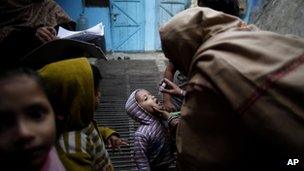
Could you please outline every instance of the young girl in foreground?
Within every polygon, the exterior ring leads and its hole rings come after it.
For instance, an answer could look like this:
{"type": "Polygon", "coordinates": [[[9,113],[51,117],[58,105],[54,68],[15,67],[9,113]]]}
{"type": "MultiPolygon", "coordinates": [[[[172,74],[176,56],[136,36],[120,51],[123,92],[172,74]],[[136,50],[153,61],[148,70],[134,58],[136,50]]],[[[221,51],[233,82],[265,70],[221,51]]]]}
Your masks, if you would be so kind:
{"type": "Polygon", "coordinates": [[[0,135],[1,139],[0,144],[0,166],[6,170],[19,170],[42,171],[53,171],[51,170],[61,171],[65,170],[59,159],[56,151],[53,146],[55,141],[56,134],[54,113],[40,80],[36,73],[27,69],[14,69],[0,73],[0,118],[0,135]]]}

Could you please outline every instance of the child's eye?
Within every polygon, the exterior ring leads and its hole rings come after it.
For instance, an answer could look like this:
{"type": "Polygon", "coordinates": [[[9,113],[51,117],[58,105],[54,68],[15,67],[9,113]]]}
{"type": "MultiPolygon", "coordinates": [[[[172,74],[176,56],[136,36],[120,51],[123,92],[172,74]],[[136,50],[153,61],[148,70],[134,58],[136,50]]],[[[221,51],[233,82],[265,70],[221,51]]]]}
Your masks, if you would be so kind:
{"type": "Polygon", "coordinates": [[[144,100],[145,102],[148,98],[146,95],[144,98],[144,100]]]}
{"type": "Polygon", "coordinates": [[[43,114],[45,114],[41,111],[37,110],[38,111],[32,111],[28,113],[28,116],[32,119],[37,120],[41,120],[43,118],[43,114]]]}
{"type": "Polygon", "coordinates": [[[37,120],[42,120],[47,112],[47,109],[42,106],[40,106],[36,105],[38,106],[33,106],[28,109],[27,112],[27,116],[31,119],[35,120],[39,121],[37,120]]]}

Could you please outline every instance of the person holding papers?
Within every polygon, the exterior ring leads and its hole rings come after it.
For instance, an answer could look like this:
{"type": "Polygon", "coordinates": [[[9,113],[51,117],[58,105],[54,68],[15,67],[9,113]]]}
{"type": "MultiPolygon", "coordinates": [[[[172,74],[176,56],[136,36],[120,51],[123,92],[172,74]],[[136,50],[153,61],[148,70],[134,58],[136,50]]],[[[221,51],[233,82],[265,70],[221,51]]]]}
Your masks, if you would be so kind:
{"type": "Polygon", "coordinates": [[[93,44],[98,47],[104,52],[106,52],[105,38],[104,35],[104,25],[101,23],[98,24],[85,30],[77,31],[71,31],[66,29],[62,27],[59,27],[57,37],[60,38],[64,39],[68,39],[85,42],[93,44]]]}
{"type": "Polygon", "coordinates": [[[11,58],[8,59],[7,65],[9,66],[15,63],[16,61],[44,43],[51,41],[57,38],[56,28],[60,26],[69,30],[75,30],[76,24],[57,3],[52,0],[29,0],[25,1],[17,0],[11,0],[9,1],[3,1],[0,5],[1,10],[0,25],[0,49],[3,54],[10,54],[11,58]]]}

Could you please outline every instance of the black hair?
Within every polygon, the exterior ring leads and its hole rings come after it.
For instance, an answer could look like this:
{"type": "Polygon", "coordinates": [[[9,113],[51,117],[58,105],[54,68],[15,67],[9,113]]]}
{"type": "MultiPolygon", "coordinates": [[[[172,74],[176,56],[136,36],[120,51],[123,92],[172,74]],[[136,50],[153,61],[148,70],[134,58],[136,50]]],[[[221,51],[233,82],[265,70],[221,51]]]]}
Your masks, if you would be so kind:
{"type": "Polygon", "coordinates": [[[210,8],[214,10],[221,11],[227,14],[233,15],[237,17],[240,17],[240,11],[239,4],[238,0],[198,0],[197,3],[198,6],[202,7],[206,7],[210,8]]]}
{"type": "Polygon", "coordinates": [[[41,87],[43,91],[45,91],[45,87],[42,80],[41,79],[37,72],[29,68],[19,67],[21,68],[14,68],[3,70],[1,70],[0,75],[0,80],[11,78],[19,76],[26,76],[32,79],[41,87]]]}
{"type": "Polygon", "coordinates": [[[91,66],[92,71],[93,75],[94,83],[94,89],[98,89],[99,87],[100,82],[102,79],[102,78],[101,74],[97,66],[90,64],[91,66]]]}

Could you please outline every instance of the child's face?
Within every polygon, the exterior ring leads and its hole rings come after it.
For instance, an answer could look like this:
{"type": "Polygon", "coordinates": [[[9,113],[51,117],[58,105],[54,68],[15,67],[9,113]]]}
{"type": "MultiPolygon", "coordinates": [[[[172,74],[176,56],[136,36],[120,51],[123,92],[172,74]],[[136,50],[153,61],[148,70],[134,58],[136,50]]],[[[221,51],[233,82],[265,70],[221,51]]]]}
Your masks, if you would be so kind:
{"type": "Polygon", "coordinates": [[[152,95],[151,95],[149,91],[145,90],[139,90],[136,94],[136,99],[140,106],[146,110],[146,111],[150,113],[154,113],[156,111],[152,108],[154,107],[160,109],[162,108],[160,104],[157,99],[158,98],[156,98],[152,95]]]}
{"type": "Polygon", "coordinates": [[[19,168],[26,169],[32,168],[31,170],[39,169],[46,159],[47,155],[55,140],[55,123],[53,111],[49,102],[45,94],[41,88],[33,79],[26,76],[16,76],[11,78],[7,78],[0,80],[0,126],[0,158],[1,162],[10,163],[15,163],[19,168]]]}

